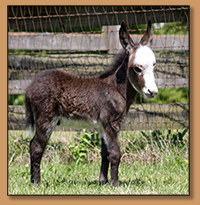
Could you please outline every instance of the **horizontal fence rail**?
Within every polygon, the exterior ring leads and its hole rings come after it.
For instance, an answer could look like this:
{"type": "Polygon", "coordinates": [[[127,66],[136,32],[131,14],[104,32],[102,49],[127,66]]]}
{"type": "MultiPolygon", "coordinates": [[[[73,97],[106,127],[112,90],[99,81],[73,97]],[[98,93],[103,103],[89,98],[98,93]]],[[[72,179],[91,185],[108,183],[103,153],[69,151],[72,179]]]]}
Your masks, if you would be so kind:
{"type": "MultiPolygon", "coordinates": [[[[134,42],[138,42],[145,31],[148,19],[151,18],[153,25],[153,41],[151,48],[154,52],[157,64],[154,70],[157,85],[160,91],[164,90],[166,92],[158,93],[159,98],[165,99],[167,94],[171,98],[166,100],[166,103],[145,103],[141,100],[140,104],[136,104],[132,105],[122,129],[129,130],[177,129],[189,128],[189,57],[190,53],[189,36],[189,18],[190,10],[188,6],[8,6],[8,94],[12,100],[18,94],[25,94],[26,89],[30,84],[34,78],[42,72],[52,69],[61,69],[70,73],[84,76],[89,75],[97,75],[106,69],[111,62],[115,54],[122,48],[119,39],[119,30],[122,20],[126,21],[127,28],[134,42]],[[185,88],[187,95],[187,100],[181,101],[176,91],[181,89],[180,96],[185,88]]],[[[8,129],[14,130],[25,129],[25,110],[24,106],[18,106],[8,105],[8,129]]],[[[66,129],[61,126],[57,126],[56,130],[64,131],[66,129]]]]}
{"type": "MultiPolygon", "coordinates": [[[[110,26],[113,27],[117,27],[113,31],[112,28],[107,27],[106,29],[104,25],[103,30],[109,30],[109,32],[100,34],[86,34],[72,33],[74,34],[50,33],[8,33],[8,49],[19,50],[17,49],[28,50],[58,50],[79,51],[90,51],[111,50],[113,53],[117,50],[122,49],[118,36],[118,31],[121,26],[110,26]]],[[[153,41],[152,48],[154,51],[169,50],[189,50],[189,39],[188,35],[155,35],[153,41]]],[[[131,35],[134,42],[138,42],[142,35],[131,35]]]]}
{"type": "MultiPolygon", "coordinates": [[[[9,80],[16,80],[31,79],[37,75],[41,72],[45,70],[58,68],[63,69],[71,73],[82,75],[94,75],[99,73],[105,70],[108,65],[112,62],[113,58],[113,54],[73,54],[69,53],[67,54],[63,53],[59,54],[45,53],[44,55],[37,53],[33,55],[24,54],[22,55],[15,55],[13,54],[8,56],[8,76],[9,80]]],[[[154,71],[156,79],[172,79],[189,78],[189,72],[188,68],[189,64],[189,54],[188,50],[183,52],[160,52],[154,52],[156,59],[157,63],[156,67],[154,71]]]]}
{"type": "MultiPolygon", "coordinates": [[[[128,116],[123,125],[122,130],[140,130],[167,129],[171,128],[172,129],[178,129],[189,128],[189,108],[187,103],[180,103],[176,104],[143,104],[145,105],[136,104],[131,106],[128,116]]],[[[26,130],[25,115],[25,106],[8,106],[8,129],[13,130],[26,130]]],[[[58,131],[67,131],[65,130],[74,131],[79,129],[71,129],[60,126],[57,126],[56,129],[58,131]]]]}

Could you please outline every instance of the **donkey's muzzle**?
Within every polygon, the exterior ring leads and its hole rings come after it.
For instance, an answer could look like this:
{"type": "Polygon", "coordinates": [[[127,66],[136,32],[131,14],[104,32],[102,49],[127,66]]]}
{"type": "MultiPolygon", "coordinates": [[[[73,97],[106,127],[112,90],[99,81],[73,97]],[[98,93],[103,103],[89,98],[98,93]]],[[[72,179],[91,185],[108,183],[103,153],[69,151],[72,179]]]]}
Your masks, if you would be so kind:
{"type": "Polygon", "coordinates": [[[146,93],[143,89],[142,96],[145,98],[154,98],[158,93],[158,91],[157,86],[156,88],[151,90],[149,89],[146,90],[146,93]]]}
{"type": "Polygon", "coordinates": [[[149,93],[148,97],[151,98],[155,97],[158,93],[158,91],[157,90],[153,91],[152,91],[148,89],[148,93],[149,93]]]}

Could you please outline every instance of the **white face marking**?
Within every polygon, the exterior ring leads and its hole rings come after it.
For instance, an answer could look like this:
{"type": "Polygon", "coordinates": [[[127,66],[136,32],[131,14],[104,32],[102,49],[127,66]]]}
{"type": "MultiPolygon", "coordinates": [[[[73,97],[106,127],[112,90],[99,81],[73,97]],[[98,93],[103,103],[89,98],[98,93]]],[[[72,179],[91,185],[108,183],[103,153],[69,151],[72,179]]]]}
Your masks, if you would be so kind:
{"type": "Polygon", "coordinates": [[[143,78],[145,82],[145,86],[140,93],[144,96],[142,97],[154,97],[154,96],[158,91],[158,89],[155,83],[154,72],[153,73],[154,68],[154,64],[156,63],[155,55],[154,54],[150,48],[146,46],[140,46],[137,50],[135,56],[133,64],[137,66],[141,66],[143,70],[142,75],[143,73],[143,78]]]}

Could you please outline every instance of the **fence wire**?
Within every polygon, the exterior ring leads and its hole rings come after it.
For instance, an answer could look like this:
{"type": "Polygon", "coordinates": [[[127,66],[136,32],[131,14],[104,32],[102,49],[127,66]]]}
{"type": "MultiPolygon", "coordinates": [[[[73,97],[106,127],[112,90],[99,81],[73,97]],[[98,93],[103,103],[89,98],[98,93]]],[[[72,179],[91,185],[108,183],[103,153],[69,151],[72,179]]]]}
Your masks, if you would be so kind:
{"type": "Polygon", "coordinates": [[[155,71],[156,82],[159,89],[159,93],[155,101],[144,100],[139,94],[136,103],[131,108],[127,120],[123,127],[124,130],[165,129],[189,128],[189,16],[189,6],[8,6],[8,128],[11,129],[25,129],[24,95],[26,88],[35,76],[45,70],[59,68],[78,75],[94,75],[103,71],[111,62],[113,57],[121,48],[118,36],[118,33],[122,19],[126,22],[128,30],[134,41],[138,41],[145,32],[148,19],[152,19],[154,37],[152,47],[156,57],[157,63],[155,71]]]}

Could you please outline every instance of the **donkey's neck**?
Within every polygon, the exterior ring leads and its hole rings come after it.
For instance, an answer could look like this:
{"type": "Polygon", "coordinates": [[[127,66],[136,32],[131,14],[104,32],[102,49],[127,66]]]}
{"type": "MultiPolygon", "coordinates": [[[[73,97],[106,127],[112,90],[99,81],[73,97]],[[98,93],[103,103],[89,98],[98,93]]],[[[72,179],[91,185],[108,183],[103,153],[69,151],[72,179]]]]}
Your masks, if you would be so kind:
{"type": "Polygon", "coordinates": [[[116,78],[118,90],[121,95],[125,98],[126,102],[126,112],[127,114],[130,107],[130,106],[134,101],[136,97],[137,93],[137,92],[133,87],[129,81],[128,78],[128,69],[129,55],[126,53],[124,53],[124,58],[121,65],[116,74],[116,78]]]}
{"type": "Polygon", "coordinates": [[[126,81],[122,84],[117,84],[117,89],[119,93],[123,98],[125,103],[126,103],[126,112],[127,114],[131,105],[132,104],[133,104],[135,100],[137,95],[137,91],[135,90],[127,78],[126,81]]]}
{"type": "Polygon", "coordinates": [[[130,107],[130,106],[135,100],[137,93],[137,92],[133,87],[129,81],[128,78],[128,69],[129,55],[125,54],[124,53],[124,58],[121,65],[120,64],[119,68],[114,75],[114,76],[116,83],[117,89],[120,95],[124,98],[126,105],[126,112],[127,114],[130,107]]]}
{"type": "Polygon", "coordinates": [[[129,81],[128,79],[127,82],[126,94],[127,98],[126,110],[127,114],[131,105],[132,104],[133,104],[136,98],[137,94],[137,92],[133,87],[129,81]]]}

